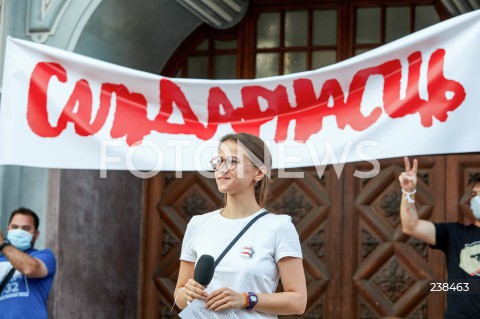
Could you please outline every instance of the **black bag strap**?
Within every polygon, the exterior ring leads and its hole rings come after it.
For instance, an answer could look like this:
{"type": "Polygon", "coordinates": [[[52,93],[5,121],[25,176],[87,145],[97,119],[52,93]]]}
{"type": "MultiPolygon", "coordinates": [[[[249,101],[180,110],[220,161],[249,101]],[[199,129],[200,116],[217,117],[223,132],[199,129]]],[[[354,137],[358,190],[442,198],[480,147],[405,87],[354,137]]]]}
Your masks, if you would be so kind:
{"type": "Polygon", "coordinates": [[[238,240],[248,229],[254,223],[260,218],[269,213],[268,211],[263,211],[265,212],[261,213],[251,220],[242,230],[232,241],[226,248],[222,253],[217,259],[215,262],[215,267],[216,267],[226,254],[238,240]]]}
{"type": "Polygon", "coordinates": [[[7,274],[2,281],[0,285],[0,295],[3,291],[3,290],[7,284],[9,282],[15,271],[15,270],[12,266],[12,268],[7,274]]]}

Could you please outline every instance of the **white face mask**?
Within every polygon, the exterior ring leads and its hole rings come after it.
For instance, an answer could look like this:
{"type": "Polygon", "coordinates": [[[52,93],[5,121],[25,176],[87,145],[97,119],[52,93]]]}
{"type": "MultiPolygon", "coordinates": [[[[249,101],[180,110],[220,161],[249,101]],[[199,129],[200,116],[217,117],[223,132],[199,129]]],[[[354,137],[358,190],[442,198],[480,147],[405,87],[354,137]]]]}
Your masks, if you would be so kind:
{"type": "Polygon", "coordinates": [[[470,202],[470,207],[472,211],[475,218],[475,219],[480,220],[480,195],[477,195],[472,198],[470,202]]]}
{"type": "Polygon", "coordinates": [[[23,251],[27,250],[32,247],[31,246],[31,242],[33,237],[33,234],[21,229],[12,229],[8,231],[7,238],[11,243],[14,246],[18,249],[23,251]]]}

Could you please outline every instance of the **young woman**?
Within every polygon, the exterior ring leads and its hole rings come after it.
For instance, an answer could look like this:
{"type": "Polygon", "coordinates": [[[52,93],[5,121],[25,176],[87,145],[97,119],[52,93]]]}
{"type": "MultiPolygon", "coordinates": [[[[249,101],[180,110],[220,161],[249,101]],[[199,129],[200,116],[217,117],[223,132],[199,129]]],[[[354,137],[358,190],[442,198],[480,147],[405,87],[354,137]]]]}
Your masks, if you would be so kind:
{"type": "Polygon", "coordinates": [[[216,259],[251,219],[265,211],[266,199],[270,180],[271,156],[265,143],[257,137],[249,134],[241,133],[227,135],[222,138],[219,148],[219,155],[211,160],[212,166],[215,170],[215,176],[219,192],[224,193],[225,204],[222,209],[193,217],[187,227],[182,246],[179,274],[174,297],[179,308],[183,309],[194,299],[204,299],[206,308],[215,311],[232,308],[239,318],[276,318],[276,315],[301,314],[305,311],[307,298],[306,283],[302,260],[302,254],[298,235],[290,217],[286,215],[267,214],[256,221],[233,246],[217,266],[208,290],[193,279],[195,263],[201,255],[208,254],[216,259]],[[284,292],[275,292],[280,278],[284,292]]]}

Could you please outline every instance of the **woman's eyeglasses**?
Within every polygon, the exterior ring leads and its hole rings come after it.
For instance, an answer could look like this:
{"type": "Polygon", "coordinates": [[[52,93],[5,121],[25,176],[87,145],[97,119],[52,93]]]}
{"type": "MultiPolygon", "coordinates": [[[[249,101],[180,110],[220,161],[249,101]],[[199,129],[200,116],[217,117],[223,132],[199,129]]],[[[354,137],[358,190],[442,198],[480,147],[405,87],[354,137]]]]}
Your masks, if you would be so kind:
{"type": "MultiPolygon", "coordinates": [[[[216,170],[223,164],[221,163],[225,163],[225,167],[227,170],[231,170],[235,168],[240,162],[237,157],[233,156],[231,156],[224,158],[220,156],[215,156],[217,157],[212,158],[210,162],[212,169],[216,170]]],[[[253,165],[255,164],[249,163],[242,163],[245,165],[253,165]]]]}

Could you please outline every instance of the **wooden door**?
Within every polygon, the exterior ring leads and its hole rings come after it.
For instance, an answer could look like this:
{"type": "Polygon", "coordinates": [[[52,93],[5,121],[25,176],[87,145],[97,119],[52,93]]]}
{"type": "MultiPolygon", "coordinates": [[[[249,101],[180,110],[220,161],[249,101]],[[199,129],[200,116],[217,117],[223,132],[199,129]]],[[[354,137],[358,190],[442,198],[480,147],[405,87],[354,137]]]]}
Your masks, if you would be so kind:
{"type": "MultiPolygon", "coordinates": [[[[373,179],[360,179],[354,176],[355,170],[366,171],[373,169],[370,163],[348,163],[340,173],[329,167],[320,176],[314,168],[302,169],[304,178],[274,178],[271,191],[270,205],[271,211],[291,215],[301,239],[308,289],[308,307],[302,318],[362,318],[442,318],[444,303],[444,295],[428,293],[430,281],[445,281],[445,263],[443,254],[428,248],[426,244],[402,234],[399,217],[399,207],[401,196],[397,178],[403,167],[403,158],[380,160],[381,172],[373,179]]],[[[194,215],[214,210],[222,205],[222,197],[218,192],[214,180],[202,177],[199,173],[187,172],[179,179],[172,173],[161,173],[146,183],[141,285],[140,318],[164,318],[177,317],[177,308],[170,312],[173,301],[172,295],[178,270],[181,241],[189,219],[194,215]]],[[[470,175],[480,169],[480,155],[419,156],[420,166],[416,200],[420,216],[435,222],[460,220],[467,221],[471,218],[467,207],[465,187],[470,175]]]]}

